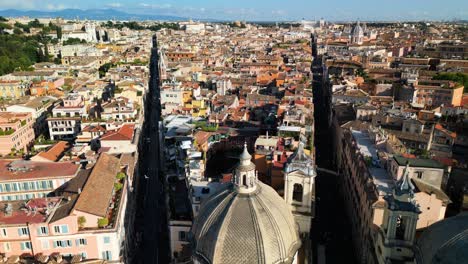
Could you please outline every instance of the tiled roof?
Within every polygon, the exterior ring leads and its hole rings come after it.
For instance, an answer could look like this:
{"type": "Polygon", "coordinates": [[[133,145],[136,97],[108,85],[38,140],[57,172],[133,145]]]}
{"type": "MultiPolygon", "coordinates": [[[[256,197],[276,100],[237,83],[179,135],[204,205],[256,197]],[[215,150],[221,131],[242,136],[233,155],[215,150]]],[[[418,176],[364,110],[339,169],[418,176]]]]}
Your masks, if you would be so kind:
{"type": "Polygon", "coordinates": [[[106,130],[106,128],[104,126],[100,125],[94,126],[96,125],[89,125],[84,128],[83,128],[82,132],[105,132],[106,130]]]}
{"type": "Polygon", "coordinates": [[[108,141],[116,141],[127,140],[131,141],[133,138],[135,125],[133,124],[124,124],[123,126],[116,131],[112,131],[105,134],[101,137],[101,141],[105,140],[108,141]]]}
{"type": "Polygon", "coordinates": [[[69,216],[79,196],[80,190],[82,190],[84,185],[86,182],[91,172],[90,168],[85,170],[80,170],[76,177],[72,178],[64,187],[57,190],[57,194],[67,199],[63,202],[62,202],[53,214],[52,218],[50,220],[52,223],[59,220],[69,216]]]}
{"type": "Polygon", "coordinates": [[[64,152],[70,148],[71,147],[69,143],[65,141],[59,141],[59,142],[52,146],[49,150],[45,151],[42,151],[36,155],[40,157],[51,161],[54,162],[60,159],[64,152]]]}
{"type": "Polygon", "coordinates": [[[102,217],[106,217],[114,186],[117,174],[120,170],[120,163],[119,159],[103,152],[95,165],[75,205],[74,210],[80,211],[102,217]]]}

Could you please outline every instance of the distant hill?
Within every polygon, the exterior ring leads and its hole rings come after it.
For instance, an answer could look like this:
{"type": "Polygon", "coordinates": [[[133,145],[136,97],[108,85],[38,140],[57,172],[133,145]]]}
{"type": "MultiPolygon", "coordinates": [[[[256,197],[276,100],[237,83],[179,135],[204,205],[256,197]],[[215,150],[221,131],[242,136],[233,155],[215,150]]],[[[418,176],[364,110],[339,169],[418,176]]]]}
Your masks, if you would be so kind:
{"type": "Polygon", "coordinates": [[[7,17],[20,17],[25,16],[33,18],[51,18],[60,17],[66,19],[77,19],[104,20],[109,20],[113,19],[118,20],[161,20],[172,21],[187,20],[187,18],[182,17],[152,14],[151,15],[139,14],[131,14],[113,9],[91,9],[87,10],[75,9],[66,9],[54,11],[49,11],[27,10],[28,11],[13,9],[9,9],[5,10],[0,10],[0,16],[7,17]]]}

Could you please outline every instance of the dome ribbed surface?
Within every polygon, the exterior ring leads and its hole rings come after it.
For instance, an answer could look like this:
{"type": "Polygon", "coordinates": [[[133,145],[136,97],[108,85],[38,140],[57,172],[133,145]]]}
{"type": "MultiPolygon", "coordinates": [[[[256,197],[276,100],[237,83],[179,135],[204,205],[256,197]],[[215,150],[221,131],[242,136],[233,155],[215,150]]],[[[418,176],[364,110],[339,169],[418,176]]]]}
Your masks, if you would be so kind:
{"type": "Polygon", "coordinates": [[[449,264],[467,263],[468,259],[468,212],[460,215],[445,219],[429,226],[423,233],[418,240],[416,247],[416,259],[418,264],[436,264],[440,263],[449,264]]]}
{"type": "Polygon", "coordinates": [[[300,240],[298,236],[294,219],[284,200],[271,187],[259,182],[255,193],[243,194],[235,191],[230,183],[223,189],[205,202],[192,228],[195,258],[201,263],[216,263],[231,264],[254,263],[291,263],[300,245],[300,240]]]}

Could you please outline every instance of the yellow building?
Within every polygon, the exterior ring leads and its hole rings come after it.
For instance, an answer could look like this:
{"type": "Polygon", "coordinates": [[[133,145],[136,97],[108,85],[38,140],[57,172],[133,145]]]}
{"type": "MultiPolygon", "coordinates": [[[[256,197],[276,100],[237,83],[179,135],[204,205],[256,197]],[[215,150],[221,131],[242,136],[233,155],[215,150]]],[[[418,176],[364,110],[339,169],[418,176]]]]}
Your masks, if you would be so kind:
{"type": "Polygon", "coordinates": [[[5,98],[18,99],[26,95],[29,91],[30,84],[29,82],[15,81],[0,81],[0,98],[5,98]]]}
{"type": "Polygon", "coordinates": [[[182,98],[184,99],[182,99],[184,104],[190,103],[192,99],[192,90],[185,90],[183,91],[182,92],[182,98]]]}
{"type": "Polygon", "coordinates": [[[205,102],[204,100],[193,100],[192,103],[192,117],[205,117],[209,114],[208,113],[205,102]]]}

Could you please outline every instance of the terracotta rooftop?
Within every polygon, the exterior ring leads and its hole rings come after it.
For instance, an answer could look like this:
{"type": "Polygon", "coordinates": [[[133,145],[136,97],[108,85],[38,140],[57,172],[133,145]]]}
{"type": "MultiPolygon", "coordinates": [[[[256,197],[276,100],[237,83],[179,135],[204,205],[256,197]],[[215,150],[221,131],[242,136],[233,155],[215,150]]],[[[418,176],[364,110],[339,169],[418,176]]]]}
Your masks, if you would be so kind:
{"type": "Polygon", "coordinates": [[[116,131],[112,131],[105,134],[101,137],[101,140],[114,141],[129,140],[130,142],[133,138],[135,126],[134,124],[124,124],[123,126],[116,131]]]}
{"type": "Polygon", "coordinates": [[[64,141],[60,141],[54,145],[49,149],[46,151],[42,151],[35,156],[37,156],[48,160],[53,162],[57,161],[63,156],[64,152],[71,148],[70,144],[68,142],[64,141]]]}
{"type": "Polygon", "coordinates": [[[113,191],[117,173],[120,171],[120,159],[105,153],[102,153],[95,165],[75,205],[74,210],[80,211],[102,217],[106,217],[113,191]]]}
{"type": "Polygon", "coordinates": [[[68,162],[57,162],[53,163],[47,162],[41,162],[21,160],[0,160],[0,181],[10,181],[27,180],[48,178],[67,177],[74,177],[79,169],[79,165],[68,162]]]}
{"type": "Polygon", "coordinates": [[[89,125],[84,128],[83,128],[82,132],[105,132],[106,130],[106,128],[104,126],[100,125],[94,126],[96,125],[89,125]]]}

